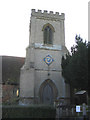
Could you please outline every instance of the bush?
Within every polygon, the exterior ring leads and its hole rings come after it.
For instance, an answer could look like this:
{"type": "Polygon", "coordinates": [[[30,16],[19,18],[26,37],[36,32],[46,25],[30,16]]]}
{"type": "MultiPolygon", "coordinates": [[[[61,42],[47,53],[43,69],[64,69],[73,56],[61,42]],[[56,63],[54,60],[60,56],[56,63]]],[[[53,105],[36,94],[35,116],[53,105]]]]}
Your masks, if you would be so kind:
{"type": "Polygon", "coordinates": [[[38,105],[26,106],[22,106],[16,105],[18,106],[13,106],[9,105],[11,106],[3,106],[2,109],[2,118],[55,118],[56,112],[55,108],[51,106],[38,105]]]}

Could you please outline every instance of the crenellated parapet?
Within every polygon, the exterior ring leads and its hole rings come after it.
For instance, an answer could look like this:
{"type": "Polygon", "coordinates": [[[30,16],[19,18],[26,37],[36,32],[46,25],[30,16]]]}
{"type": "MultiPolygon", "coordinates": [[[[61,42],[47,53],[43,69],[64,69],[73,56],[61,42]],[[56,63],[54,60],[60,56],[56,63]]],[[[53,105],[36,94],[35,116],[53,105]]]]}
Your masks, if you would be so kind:
{"type": "Polygon", "coordinates": [[[39,10],[36,11],[36,9],[32,9],[32,14],[31,12],[32,16],[41,17],[45,17],[59,19],[60,21],[60,19],[64,20],[65,18],[65,14],[63,13],[62,12],[60,16],[59,12],[55,12],[55,13],[52,11],[51,11],[43,10],[45,11],[39,10]]]}

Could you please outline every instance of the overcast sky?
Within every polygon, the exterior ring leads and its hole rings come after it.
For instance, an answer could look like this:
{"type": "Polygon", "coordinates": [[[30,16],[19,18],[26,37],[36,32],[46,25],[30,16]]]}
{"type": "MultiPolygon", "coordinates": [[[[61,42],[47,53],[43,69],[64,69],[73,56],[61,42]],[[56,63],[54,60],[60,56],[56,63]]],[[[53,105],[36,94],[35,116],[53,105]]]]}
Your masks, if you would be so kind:
{"type": "Polygon", "coordinates": [[[71,45],[72,46],[75,42],[75,35],[77,34],[81,36],[85,41],[85,38],[88,42],[88,0],[0,0],[0,55],[18,56],[25,57],[26,55],[26,48],[29,44],[29,26],[31,13],[31,9],[35,9],[38,10],[38,9],[42,10],[55,11],[53,12],[65,13],[65,40],[66,46],[70,52],[71,45]]]}

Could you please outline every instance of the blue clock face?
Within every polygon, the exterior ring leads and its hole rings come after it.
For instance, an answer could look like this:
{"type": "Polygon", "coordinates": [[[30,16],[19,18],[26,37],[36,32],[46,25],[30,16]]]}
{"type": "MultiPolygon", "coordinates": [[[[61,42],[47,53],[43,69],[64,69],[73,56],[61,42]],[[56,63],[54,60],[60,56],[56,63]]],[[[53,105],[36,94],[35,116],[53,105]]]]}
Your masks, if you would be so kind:
{"type": "Polygon", "coordinates": [[[49,55],[44,58],[44,62],[48,65],[49,65],[55,60],[49,55]]]}

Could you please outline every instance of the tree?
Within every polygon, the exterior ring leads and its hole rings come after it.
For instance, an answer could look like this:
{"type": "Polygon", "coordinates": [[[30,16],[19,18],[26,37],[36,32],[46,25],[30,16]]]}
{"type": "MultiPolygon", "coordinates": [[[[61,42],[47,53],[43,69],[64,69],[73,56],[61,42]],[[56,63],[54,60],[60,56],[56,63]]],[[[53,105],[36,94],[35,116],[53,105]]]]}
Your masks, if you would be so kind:
{"type": "Polygon", "coordinates": [[[80,36],[75,35],[77,36],[75,38],[76,42],[76,46],[75,44],[72,48],[71,46],[71,55],[70,53],[65,56],[62,57],[62,65],[61,63],[62,69],[62,74],[65,79],[65,82],[69,84],[70,86],[71,91],[70,89],[71,92],[73,87],[74,88],[75,88],[79,90],[89,90],[87,89],[88,87],[88,47],[86,41],[84,43],[83,40],[80,36]]]}
{"type": "Polygon", "coordinates": [[[88,44],[88,94],[90,97],[90,85],[89,87],[90,83],[90,41],[88,44]]]}

